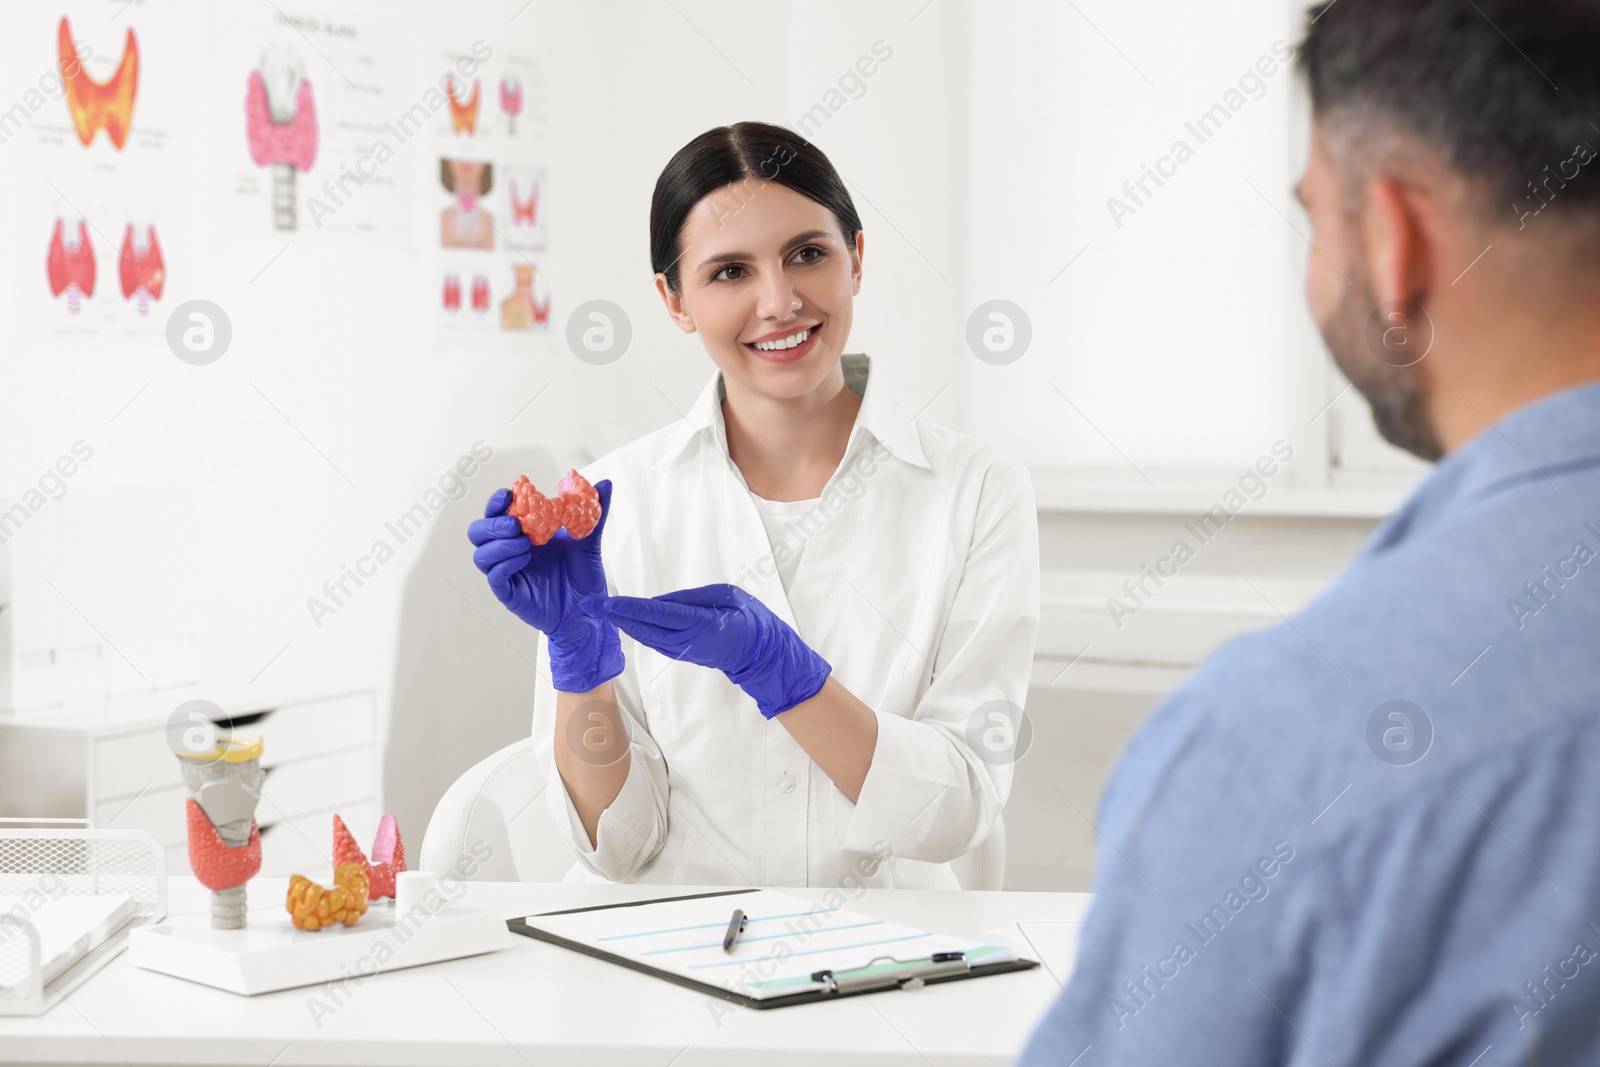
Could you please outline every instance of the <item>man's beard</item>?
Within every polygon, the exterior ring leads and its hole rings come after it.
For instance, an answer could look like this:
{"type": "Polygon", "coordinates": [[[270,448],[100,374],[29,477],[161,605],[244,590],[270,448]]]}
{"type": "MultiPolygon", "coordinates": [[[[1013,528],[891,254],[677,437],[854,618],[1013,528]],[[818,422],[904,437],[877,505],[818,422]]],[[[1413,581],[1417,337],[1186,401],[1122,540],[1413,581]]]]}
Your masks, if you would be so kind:
{"type": "Polygon", "coordinates": [[[1352,281],[1326,324],[1318,328],[1338,367],[1368,402],[1377,428],[1386,441],[1428,462],[1437,461],[1444,453],[1426,407],[1413,366],[1396,366],[1377,356],[1368,343],[1368,321],[1377,305],[1366,275],[1353,273],[1352,281]]]}

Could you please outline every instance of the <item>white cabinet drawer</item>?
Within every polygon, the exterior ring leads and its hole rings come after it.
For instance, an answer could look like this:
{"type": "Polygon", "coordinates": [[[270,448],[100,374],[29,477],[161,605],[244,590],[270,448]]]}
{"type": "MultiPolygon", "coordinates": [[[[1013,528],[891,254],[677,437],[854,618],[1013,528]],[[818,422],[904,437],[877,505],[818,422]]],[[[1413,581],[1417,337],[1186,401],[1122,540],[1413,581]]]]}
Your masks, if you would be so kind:
{"type": "MultiPolygon", "coordinates": [[[[344,754],[307,760],[269,770],[256,813],[257,823],[270,824],[311,811],[336,808],[339,804],[369,801],[373,798],[373,751],[364,747],[344,754]]],[[[164,847],[186,842],[186,791],[180,783],[146,791],[133,798],[120,798],[99,802],[92,813],[96,828],[149,830],[164,847]]],[[[331,844],[331,817],[326,817],[316,840],[326,839],[331,844]]]]}
{"type": "MultiPolygon", "coordinates": [[[[371,748],[361,748],[346,753],[304,760],[269,769],[256,815],[258,822],[270,822],[373,797],[374,753],[371,748]]],[[[324,836],[332,834],[329,828],[324,836]]]]}
{"type": "MultiPolygon", "coordinates": [[[[262,765],[270,768],[284,762],[372,743],[374,739],[374,701],[368,692],[349,696],[289,704],[269,709],[237,713],[221,731],[247,742],[261,736],[264,740],[262,765]]],[[[182,782],[178,759],[169,749],[164,727],[138,733],[98,739],[94,751],[94,791],[97,799],[109,799],[182,782]]]]}
{"type": "MultiPolygon", "coordinates": [[[[263,856],[261,876],[286,876],[299,873],[327,887],[332,882],[332,810],[279,821],[266,826],[261,832],[263,856]]],[[[340,807],[337,812],[346,823],[364,826],[376,823],[375,807],[369,800],[340,807]]],[[[365,851],[370,843],[362,846],[365,851]]]]}
{"type": "Polygon", "coordinates": [[[136,734],[100,739],[93,744],[94,795],[100,799],[131,796],[148,787],[154,789],[181,783],[181,773],[177,758],[168,747],[164,730],[156,729],[136,734]]]}
{"type": "Polygon", "coordinates": [[[186,792],[179,783],[157,789],[151,789],[133,798],[119,798],[98,803],[91,814],[95,829],[140,829],[152,833],[164,848],[186,842],[186,792]]]}
{"type": "Polygon", "coordinates": [[[335,699],[285,705],[275,709],[258,722],[237,730],[235,735],[251,740],[258,736],[264,737],[263,765],[270,767],[282,762],[352,747],[372,744],[374,740],[374,710],[371,694],[362,693],[335,699]]]}

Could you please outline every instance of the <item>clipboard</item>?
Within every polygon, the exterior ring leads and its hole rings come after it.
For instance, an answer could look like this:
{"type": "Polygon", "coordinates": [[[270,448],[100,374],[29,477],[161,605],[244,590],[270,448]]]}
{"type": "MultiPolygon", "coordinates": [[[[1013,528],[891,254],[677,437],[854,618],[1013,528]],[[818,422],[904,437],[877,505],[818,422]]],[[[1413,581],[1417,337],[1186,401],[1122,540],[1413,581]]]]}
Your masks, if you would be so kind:
{"type": "MultiPolygon", "coordinates": [[[[761,1010],[836,999],[894,989],[915,989],[923,986],[1037,968],[1041,963],[997,949],[990,954],[1015,956],[986,963],[969,959],[966,951],[935,952],[926,957],[903,960],[888,952],[863,967],[836,970],[820,965],[809,975],[811,987],[802,991],[755,996],[603,948],[592,940],[568,936],[541,927],[536,920],[605,912],[626,916],[628,909],[728,897],[730,907],[737,905],[740,897],[767,892],[750,887],[554,911],[507,920],[508,928],[514,933],[544,941],[745,1006],[761,1010]],[[892,964],[879,964],[886,957],[892,964]]],[[[856,914],[838,910],[840,915],[852,917],[856,914]]],[[[619,938],[636,936],[622,933],[619,938]]]]}

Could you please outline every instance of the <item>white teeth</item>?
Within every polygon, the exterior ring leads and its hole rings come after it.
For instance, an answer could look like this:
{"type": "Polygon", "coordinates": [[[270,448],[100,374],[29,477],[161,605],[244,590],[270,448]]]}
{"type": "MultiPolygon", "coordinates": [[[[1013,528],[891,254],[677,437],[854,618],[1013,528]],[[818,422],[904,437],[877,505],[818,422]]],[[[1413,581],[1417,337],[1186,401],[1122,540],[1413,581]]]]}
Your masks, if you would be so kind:
{"type": "Polygon", "coordinates": [[[773,341],[755,343],[754,347],[764,351],[777,351],[795,347],[807,341],[813,329],[808,328],[788,337],[773,341]]]}

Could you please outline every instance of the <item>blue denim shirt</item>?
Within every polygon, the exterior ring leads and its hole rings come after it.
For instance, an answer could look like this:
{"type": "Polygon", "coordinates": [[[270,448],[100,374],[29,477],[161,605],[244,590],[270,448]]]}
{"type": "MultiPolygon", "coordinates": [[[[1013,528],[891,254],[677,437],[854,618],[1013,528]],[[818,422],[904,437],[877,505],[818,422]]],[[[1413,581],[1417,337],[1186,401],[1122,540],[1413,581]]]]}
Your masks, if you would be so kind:
{"type": "Polygon", "coordinates": [[[1600,1064],[1600,382],[1558,393],[1513,412],[1444,459],[1396,514],[1376,529],[1348,569],[1296,619],[1228,644],[1153,713],[1132,739],[1102,797],[1096,891],[1071,982],[1037,1026],[1019,1062],[1032,1065],[1453,1065],[1600,1064]]]}

